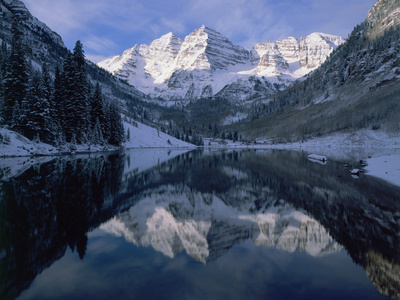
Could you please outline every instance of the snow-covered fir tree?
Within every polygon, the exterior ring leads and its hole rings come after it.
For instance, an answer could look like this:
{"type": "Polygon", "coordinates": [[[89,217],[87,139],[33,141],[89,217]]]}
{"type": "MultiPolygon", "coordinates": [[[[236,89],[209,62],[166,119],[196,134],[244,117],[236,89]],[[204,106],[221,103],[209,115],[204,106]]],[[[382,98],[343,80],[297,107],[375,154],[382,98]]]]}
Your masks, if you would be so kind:
{"type": "Polygon", "coordinates": [[[25,55],[25,51],[22,44],[22,33],[19,27],[19,23],[17,19],[14,19],[12,26],[12,33],[13,35],[11,43],[11,51],[6,60],[4,70],[2,81],[3,87],[3,94],[2,115],[3,123],[6,125],[11,125],[13,115],[12,112],[17,101],[22,101],[25,95],[28,81],[28,70],[25,55]]]}
{"type": "Polygon", "coordinates": [[[0,123],[5,125],[33,140],[40,140],[62,148],[66,143],[93,144],[101,145],[108,144],[120,146],[124,140],[125,136],[121,117],[117,103],[105,99],[98,83],[94,89],[89,84],[82,42],[78,41],[75,46],[73,53],[69,51],[63,63],[62,67],[56,66],[53,81],[47,64],[43,64],[41,72],[29,68],[25,58],[24,48],[21,42],[21,34],[16,23],[13,27],[13,38],[10,52],[4,42],[0,50],[0,63],[1,73],[0,80],[0,123]],[[94,90],[93,94],[89,93],[92,88],[94,90]]]}
{"type": "Polygon", "coordinates": [[[23,131],[24,135],[29,138],[32,139],[38,135],[41,141],[52,142],[51,121],[49,95],[46,95],[46,93],[42,76],[39,72],[35,72],[33,77],[31,78],[22,107],[22,118],[24,126],[23,131]]]}
{"type": "Polygon", "coordinates": [[[108,118],[109,120],[108,139],[109,144],[117,146],[119,146],[123,143],[125,135],[124,134],[124,129],[121,116],[120,115],[117,104],[116,102],[110,102],[109,107],[109,113],[108,118]]]}

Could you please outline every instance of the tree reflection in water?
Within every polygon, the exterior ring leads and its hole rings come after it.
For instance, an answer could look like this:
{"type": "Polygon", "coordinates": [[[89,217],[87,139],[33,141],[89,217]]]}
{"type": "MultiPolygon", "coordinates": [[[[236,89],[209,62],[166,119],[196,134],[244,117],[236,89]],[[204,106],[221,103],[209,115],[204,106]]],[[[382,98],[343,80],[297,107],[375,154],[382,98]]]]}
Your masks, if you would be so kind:
{"type": "Polygon", "coordinates": [[[1,201],[0,205],[1,227],[1,298],[12,299],[28,288],[35,277],[64,255],[68,247],[84,259],[88,240],[87,232],[101,225],[105,230],[120,235],[140,246],[150,246],[172,258],[184,250],[195,259],[204,263],[219,259],[235,245],[251,240],[257,245],[292,251],[304,250],[311,255],[320,255],[340,250],[342,245],[356,263],[362,265],[379,292],[392,297],[400,297],[399,266],[400,262],[399,223],[400,214],[399,189],[367,176],[354,180],[342,164],[357,166],[357,161],[330,161],[325,165],[312,163],[304,153],[281,151],[233,151],[213,152],[191,151],[144,169],[135,167],[138,152],[71,159],[60,158],[50,162],[33,166],[19,175],[1,180],[1,201]]]}

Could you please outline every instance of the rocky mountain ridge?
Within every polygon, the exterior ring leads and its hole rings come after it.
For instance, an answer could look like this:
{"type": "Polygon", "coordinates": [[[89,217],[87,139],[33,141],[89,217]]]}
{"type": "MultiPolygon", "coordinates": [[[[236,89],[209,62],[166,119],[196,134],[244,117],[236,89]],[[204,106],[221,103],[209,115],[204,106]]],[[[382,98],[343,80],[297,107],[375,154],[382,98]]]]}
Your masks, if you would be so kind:
{"type": "Polygon", "coordinates": [[[378,0],[373,7],[368,13],[366,20],[366,22],[371,28],[368,34],[373,37],[376,35],[382,34],[386,30],[392,27],[396,26],[400,24],[400,0],[378,0]]]}
{"type": "Polygon", "coordinates": [[[67,50],[60,35],[50,29],[47,25],[40,21],[30,13],[23,2],[18,0],[1,0],[0,3],[0,42],[4,41],[9,44],[12,35],[11,30],[13,19],[17,17],[22,30],[30,34],[25,34],[23,42],[26,48],[27,54],[29,55],[33,62],[40,65],[45,62],[51,65],[55,65],[66,55],[67,50]]]}
{"type": "Polygon", "coordinates": [[[257,97],[261,94],[270,94],[278,91],[293,81],[316,69],[329,57],[330,53],[346,40],[340,37],[321,33],[314,33],[303,39],[298,40],[292,37],[280,41],[257,44],[249,51],[240,46],[236,46],[220,33],[203,25],[194,31],[182,40],[173,34],[169,33],[154,41],[149,45],[137,45],[127,50],[120,56],[116,56],[98,63],[100,67],[125,80],[150,97],[170,100],[177,99],[197,99],[206,97],[219,96],[239,100],[257,97]]]}

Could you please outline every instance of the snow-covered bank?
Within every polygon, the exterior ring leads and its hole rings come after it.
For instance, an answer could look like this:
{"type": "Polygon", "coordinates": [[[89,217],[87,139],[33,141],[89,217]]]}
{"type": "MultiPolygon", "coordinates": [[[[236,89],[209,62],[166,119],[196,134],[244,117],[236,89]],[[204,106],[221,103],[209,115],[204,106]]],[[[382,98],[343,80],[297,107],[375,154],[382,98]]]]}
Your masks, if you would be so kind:
{"type": "Polygon", "coordinates": [[[317,138],[313,138],[299,143],[300,142],[289,144],[294,147],[323,147],[346,148],[400,148],[400,138],[399,134],[389,134],[381,131],[365,130],[361,130],[356,132],[350,133],[336,133],[326,136],[317,138]]]}
{"type": "MultiPolygon", "coordinates": [[[[110,151],[114,151],[119,149],[118,147],[94,145],[73,145],[71,150],[68,145],[64,147],[65,149],[59,150],[55,147],[41,142],[35,142],[13,131],[4,128],[0,128],[0,157],[13,157],[36,156],[48,156],[61,155],[71,153],[88,153],[110,151]]],[[[123,148],[127,149],[138,148],[185,148],[187,149],[196,148],[196,146],[177,139],[142,123],[137,122],[137,127],[125,122],[124,121],[125,134],[127,135],[126,142],[123,144],[123,148]],[[129,139],[128,136],[128,128],[129,130],[129,139]]]]}
{"type": "Polygon", "coordinates": [[[53,155],[56,155],[58,152],[55,147],[44,143],[36,143],[17,133],[4,128],[0,128],[0,157],[6,157],[19,156],[17,157],[26,156],[53,155]]]}
{"type": "Polygon", "coordinates": [[[67,144],[60,149],[45,143],[32,141],[18,133],[4,128],[0,128],[0,157],[14,157],[47,156],[51,156],[69,154],[79,154],[112,151],[116,151],[120,148],[112,146],[88,145],[73,145],[67,144]]]}
{"type": "Polygon", "coordinates": [[[204,144],[206,148],[242,148],[265,149],[291,149],[314,148],[322,148],[327,149],[331,148],[340,149],[363,148],[367,149],[376,148],[381,148],[400,149],[400,134],[389,134],[384,132],[369,130],[359,130],[361,131],[350,133],[335,133],[326,136],[313,138],[299,142],[277,143],[273,140],[269,139],[258,138],[254,141],[250,142],[237,141],[233,142],[230,140],[204,138],[204,144]]]}
{"type": "MultiPolygon", "coordinates": [[[[365,169],[368,175],[374,176],[382,179],[395,185],[400,186],[400,153],[396,153],[391,155],[377,156],[367,159],[367,166],[365,169]]],[[[400,195],[399,198],[400,201],[400,195]]]]}
{"type": "Polygon", "coordinates": [[[141,123],[136,121],[137,127],[129,123],[124,122],[124,127],[126,135],[128,136],[128,128],[129,130],[129,136],[123,146],[129,149],[134,148],[196,148],[196,146],[180,140],[175,138],[160,131],[154,128],[141,123]]]}

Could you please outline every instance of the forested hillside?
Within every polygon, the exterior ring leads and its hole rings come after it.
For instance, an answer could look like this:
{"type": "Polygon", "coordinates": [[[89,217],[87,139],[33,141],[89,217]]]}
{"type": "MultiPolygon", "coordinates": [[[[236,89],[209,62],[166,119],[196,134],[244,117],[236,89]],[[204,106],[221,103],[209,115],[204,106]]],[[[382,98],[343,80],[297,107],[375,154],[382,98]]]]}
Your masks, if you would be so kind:
{"type": "Polygon", "coordinates": [[[2,84],[0,92],[2,97],[1,114],[2,124],[7,126],[11,129],[22,134],[30,139],[40,140],[60,147],[66,143],[79,144],[108,144],[120,146],[124,139],[124,132],[120,114],[116,101],[105,101],[98,82],[95,89],[88,80],[82,42],[77,42],[73,53],[68,51],[67,55],[61,68],[56,67],[54,82],[50,75],[47,64],[43,64],[41,70],[34,70],[27,61],[22,41],[22,34],[17,20],[13,23],[12,32],[12,40],[10,50],[3,40],[1,51],[1,63],[2,84]]]}
{"type": "Polygon", "coordinates": [[[386,132],[400,133],[400,29],[399,25],[386,26],[385,30],[379,31],[368,18],[364,23],[356,26],[345,44],[339,46],[322,66],[311,74],[304,80],[295,84],[290,88],[271,97],[254,102],[249,112],[246,122],[235,126],[252,138],[263,137],[278,141],[286,141],[301,140],[316,136],[326,135],[335,132],[348,132],[363,129],[382,130],[386,132]]]}

